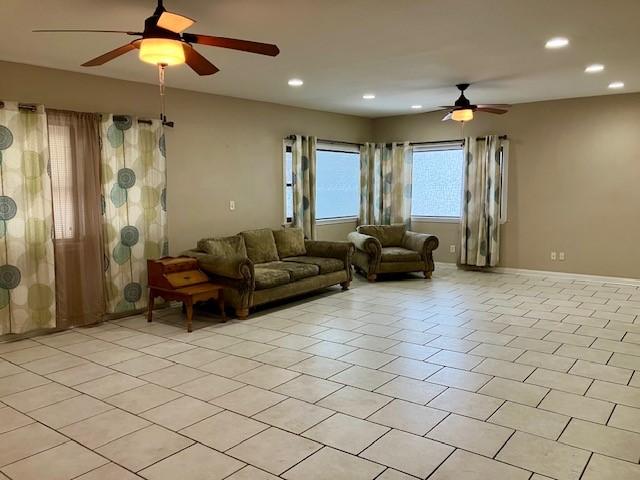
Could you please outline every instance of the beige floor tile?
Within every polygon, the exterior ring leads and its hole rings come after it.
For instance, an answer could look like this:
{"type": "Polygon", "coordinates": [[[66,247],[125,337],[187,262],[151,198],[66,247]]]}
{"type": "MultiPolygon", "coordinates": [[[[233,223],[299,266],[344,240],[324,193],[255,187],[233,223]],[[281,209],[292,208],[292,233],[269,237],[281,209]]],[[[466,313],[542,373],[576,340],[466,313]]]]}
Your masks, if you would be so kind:
{"type": "Polygon", "coordinates": [[[340,389],[342,385],[337,383],[306,375],[302,375],[288,382],[281,385],[272,391],[290,396],[310,403],[314,403],[340,389]]]}
{"type": "Polygon", "coordinates": [[[253,417],[255,419],[293,433],[299,434],[329,417],[335,413],[333,411],[295,399],[290,398],[268,409],[261,412],[253,417]]]}
{"type": "Polygon", "coordinates": [[[138,471],[171,455],[189,446],[194,441],[158,426],[152,425],[113,441],[97,449],[97,452],[132,471],[138,471]]]}
{"type": "Polygon", "coordinates": [[[110,349],[114,347],[114,344],[96,339],[94,339],[89,341],[58,347],[61,350],[74,355],[84,356],[104,350],[110,349]]]}
{"type": "Polygon", "coordinates": [[[400,430],[419,435],[424,435],[446,417],[448,413],[439,410],[396,399],[366,419],[367,420],[400,430]]]}
{"type": "Polygon", "coordinates": [[[168,357],[167,360],[191,367],[197,368],[214,361],[223,358],[228,355],[221,352],[199,347],[168,357]]]}
{"type": "Polygon", "coordinates": [[[329,358],[335,359],[356,350],[357,348],[339,343],[328,341],[322,341],[304,349],[300,354],[317,355],[329,358]]]}
{"type": "Polygon", "coordinates": [[[640,476],[640,465],[635,464],[596,454],[594,454],[591,459],[581,479],[582,480],[637,480],[640,476]]]}
{"type": "Polygon", "coordinates": [[[60,352],[59,354],[36,360],[22,364],[22,367],[35,373],[43,375],[55,372],[76,366],[90,363],[86,359],[65,353],[60,352]]]}
{"type": "Polygon", "coordinates": [[[564,356],[554,355],[546,353],[533,351],[528,351],[517,358],[516,363],[523,364],[561,372],[567,372],[572,367],[576,360],[564,356]]]}
{"type": "Polygon", "coordinates": [[[451,387],[429,402],[428,406],[442,410],[452,412],[482,420],[486,420],[489,417],[501,406],[504,401],[490,396],[482,395],[452,388],[451,387]]]}
{"type": "Polygon", "coordinates": [[[555,371],[538,368],[526,379],[526,383],[577,394],[582,395],[586,392],[593,380],[587,378],[555,371]]]}
{"type": "Polygon", "coordinates": [[[224,411],[179,431],[184,435],[219,451],[225,451],[237,445],[248,438],[270,427],[267,425],[229,411],[224,411]]]}
{"type": "Polygon", "coordinates": [[[166,341],[164,342],[155,344],[144,348],[139,350],[142,353],[164,358],[172,356],[189,350],[195,348],[195,345],[187,344],[183,342],[173,341],[166,341]]]}
{"type": "Polygon", "coordinates": [[[640,434],[640,409],[628,407],[623,405],[617,405],[608,422],[608,425],[614,427],[635,432],[640,434]]]}
{"type": "Polygon", "coordinates": [[[495,377],[479,390],[478,392],[486,395],[532,406],[538,405],[550,389],[532,384],[527,384],[502,378],[495,377]]]}
{"type": "Polygon", "coordinates": [[[262,363],[241,357],[230,355],[225,356],[225,357],[203,365],[199,367],[200,370],[204,370],[221,376],[231,378],[243,373],[259,367],[262,363]]]}
{"type": "Polygon", "coordinates": [[[640,408],[640,389],[633,387],[595,380],[588,390],[586,396],[600,399],[633,407],[640,408]]]}
{"type": "Polygon", "coordinates": [[[513,432],[512,429],[453,414],[452,413],[425,435],[430,438],[459,448],[490,457],[493,457],[507,441],[513,432]]]}
{"type": "Polygon", "coordinates": [[[25,372],[25,369],[6,361],[0,359],[0,378],[20,373],[25,372]]]}
{"type": "Polygon", "coordinates": [[[397,358],[397,356],[375,351],[363,349],[359,349],[341,357],[340,356],[340,361],[346,362],[364,367],[375,369],[379,368],[387,364],[397,358]]]}
{"type": "Polygon", "coordinates": [[[0,379],[0,398],[37,387],[51,382],[46,378],[30,372],[23,372],[1,378],[0,379]]]}
{"type": "Polygon", "coordinates": [[[597,338],[591,346],[592,348],[599,349],[612,352],[622,353],[630,355],[640,356],[640,345],[635,344],[631,343],[611,340],[601,338],[597,338]]]}
{"type": "Polygon", "coordinates": [[[619,353],[613,353],[607,365],[613,366],[630,369],[636,370],[640,370],[640,356],[630,355],[619,353]]]}
{"type": "Polygon", "coordinates": [[[22,340],[10,342],[2,343],[0,345],[0,355],[11,352],[32,347],[41,346],[41,344],[32,340],[26,339],[28,340],[22,340]]]}
{"type": "Polygon", "coordinates": [[[140,475],[150,480],[174,480],[178,478],[185,480],[222,480],[245,465],[241,462],[202,445],[193,445],[143,470],[140,475]]]}
{"type": "MultiPolygon", "coordinates": [[[[292,345],[282,342],[281,344],[273,345],[267,345],[267,344],[249,341],[243,341],[220,349],[220,351],[230,354],[247,358],[251,358],[272,350],[279,346],[286,348],[296,349],[296,345],[292,345]]],[[[309,340],[304,346],[307,346],[320,340],[314,340],[307,337],[299,337],[301,338],[309,340]]],[[[277,342],[282,339],[278,339],[271,343],[277,342]]],[[[289,335],[289,337],[296,337],[298,336],[289,335]]]]}
{"type": "Polygon", "coordinates": [[[93,339],[90,336],[70,331],[68,331],[63,333],[46,335],[37,338],[38,342],[48,346],[54,347],[58,347],[80,343],[93,339]]]}
{"type": "Polygon", "coordinates": [[[471,391],[476,391],[488,382],[492,377],[488,375],[466,371],[448,367],[445,367],[429,377],[428,382],[471,391]]]}
{"type": "Polygon", "coordinates": [[[306,431],[303,435],[311,439],[338,449],[354,454],[358,454],[387,432],[389,428],[350,416],[338,413],[306,431]]]}
{"type": "Polygon", "coordinates": [[[283,348],[277,348],[275,349],[255,357],[255,360],[275,367],[286,368],[302,361],[312,356],[313,352],[309,353],[300,352],[300,351],[283,348]]]}
{"type": "Polygon", "coordinates": [[[143,355],[141,352],[123,347],[114,346],[114,348],[108,349],[86,355],[83,357],[95,363],[105,366],[109,366],[118,363],[143,355]]]}
{"type": "Polygon", "coordinates": [[[424,405],[444,391],[446,387],[419,380],[401,377],[397,377],[376,390],[375,392],[424,405]]]}
{"type": "Polygon", "coordinates": [[[173,363],[166,359],[157,357],[150,355],[143,355],[138,357],[122,362],[110,366],[110,368],[114,369],[126,374],[134,376],[141,376],[173,365],[173,363]]]}
{"type": "Polygon", "coordinates": [[[572,419],[568,426],[564,431],[560,438],[561,442],[580,448],[635,463],[640,462],[640,434],[628,431],[593,423],[577,419],[572,419]]]}
{"type": "Polygon", "coordinates": [[[589,362],[581,360],[578,360],[574,366],[569,371],[570,374],[616,383],[627,385],[633,373],[633,370],[631,370],[589,362]]]}
{"type": "Polygon", "coordinates": [[[392,430],[378,440],[360,455],[365,458],[391,467],[403,472],[422,478],[428,477],[454,450],[453,448],[428,439],[396,430],[392,430]]]}
{"type": "Polygon", "coordinates": [[[107,398],[104,400],[110,404],[132,413],[137,414],[158,406],[182,396],[180,393],[152,384],[147,384],[107,398]]]}
{"type": "Polygon", "coordinates": [[[183,365],[173,365],[164,369],[155,371],[151,373],[139,377],[144,380],[164,387],[171,388],[197,379],[206,375],[206,372],[183,365]]]}
{"type": "Polygon", "coordinates": [[[524,351],[523,349],[485,344],[480,344],[468,353],[476,356],[494,358],[500,360],[513,361],[521,355],[524,351]]]}
{"type": "Polygon", "coordinates": [[[377,477],[377,480],[415,480],[416,477],[408,475],[393,469],[387,468],[381,475],[377,477]]]}
{"type": "MultiPolygon", "coordinates": [[[[429,342],[426,346],[434,348],[444,349],[445,351],[449,351],[462,353],[466,353],[480,344],[479,343],[468,340],[461,339],[445,336],[441,336],[429,342]]],[[[426,333],[434,333],[434,329],[430,329],[426,333]]],[[[442,355],[443,359],[446,356],[442,355]]]]}
{"type": "Polygon", "coordinates": [[[301,437],[272,427],[247,440],[226,452],[232,456],[278,476],[322,447],[320,444],[301,437]]]}
{"type": "Polygon", "coordinates": [[[361,418],[365,418],[385,405],[393,399],[387,396],[354,388],[346,385],[345,387],[319,401],[318,405],[350,415],[361,418]]]}
{"type": "Polygon", "coordinates": [[[491,358],[487,358],[481,362],[478,366],[473,369],[473,372],[477,372],[518,381],[524,381],[535,369],[534,367],[491,358]]]}
{"type": "Polygon", "coordinates": [[[348,363],[337,360],[316,356],[315,356],[292,366],[288,369],[321,378],[328,378],[352,366],[348,363]]]}
{"type": "Polygon", "coordinates": [[[432,480],[525,480],[529,479],[530,472],[462,450],[456,450],[438,469],[429,479],[432,480]]]}
{"type": "Polygon", "coordinates": [[[497,410],[488,420],[489,422],[554,440],[558,438],[569,421],[570,417],[555,413],[511,402],[507,402],[497,410]]]}
{"type": "Polygon", "coordinates": [[[579,359],[591,362],[606,364],[611,356],[610,352],[572,345],[562,345],[555,353],[556,356],[562,356],[575,359],[579,359]]]}
{"type": "Polygon", "coordinates": [[[77,478],[76,480],[139,480],[140,477],[113,463],[108,463],[100,467],[77,478]]]}
{"type": "Polygon", "coordinates": [[[50,383],[24,391],[2,398],[2,402],[22,412],[28,412],[80,395],[80,393],[62,385],[55,383],[50,383]]]}
{"type": "Polygon", "coordinates": [[[367,390],[373,390],[383,385],[393,379],[396,375],[358,366],[354,366],[331,377],[329,380],[367,390]]]}
{"type": "Polygon", "coordinates": [[[248,465],[243,468],[226,479],[229,480],[278,480],[279,477],[276,477],[262,470],[256,468],[250,465],[248,465]]]}
{"type": "Polygon", "coordinates": [[[118,409],[113,409],[108,411],[76,423],[66,426],[59,431],[88,448],[94,449],[116,439],[148,426],[149,422],[141,418],[118,409]]]}
{"type": "Polygon", "coordinates": [[[400,343],[400,341],[392,339],[385,338],[368,335],[362,335],[357,338],[348,342],[347,345],[356,347],[370,351],[375,351],[382,352],[400,343]]]}
{"type": "Polygon", "coordinates": [[[162,337],[145,333],[141,333],[136,335],[124,338],[114,341],[118,345],[128,348],[136,349],[140,349],[166,341],[166,339],[162,337]]]}
{"type": "Polygon", "coordinates": [[[60,428],[99,414],[111,409],[114,407],[84,394],[34,411],[30,412],[30,416],[43,423],[53,428],[60,428]]]}
{"type": "Polygon", "coordinates": [[[13,351],[5,353],[0,353],[0,356],[6,360],[12,363],[19,365],[60,354],[59,350],[42,345],[32,347],[13,351]]]}
{"type": "Polygon", "coordinates": [[[114,372],[114,373],[101,378],[77,385],[74,388],[82,392],[97,398],[103,399],[107,397],[121,393],[146,384],[146,382],[129,375],[114,372]]]}
{"type": "Polygon", "coordinates": [[[184,396],[142,413],[141,416],[168,429],[176,431],[199,422],[220,412],[220,408],[210,404],[194,398],[184,396]]]}
{"type": "Polygon", "coordinates": [[[590,346],[594,341],[595,337],[588,336],[577,334],[561,332],[551,332],[543,339],[549,341],[558,342],[564,344],[586,347],[590,346]]]}
{"type": "Polygon", "coordinates": [[[74,478],[108,463],[106,459],[81,446],[74,442],[68,442],[12,464],[3,468],[4,473],[17,480],[39,480],[46,476],[46,480],[65,480],[74,478]]]}
{"type": "Polygon", "coordinates": [[[70,387],[109,375],[115,372],[111,369],[98,365],[89,363],[89,364],[81,365],[47,375],[48,378],[54,381],[70,387]]]}
{"type": "Polygon", "coordinates": [[[282,475],[286,480],[371,480],[375,478],[383,471],[385,467],[331,448],[325,447],[289,470],[282,475]]]}
{"type": "Polygon", "coordinates": [[[382,367],[380,370],[387,372],[404,376],[419,380],[423,380],[444,367],[413,359],[400,357],[382,367]]]}
{"type": "Polygon", "coordinates": [[[589,452],[536,436],[521,432],[516,432],[498,454],[496,459],[543,475],[548,475],[559,480],[578,480],[590,456],[589,452]]]}
{"type": "Polygon", "coordinates": [[[10,407],[0,406],[0,434],[25,426],[34,422],[35,421],[31,418],[10,407]]]}
{"type": "Polygon", "coordinates": [[[39,423],[32,423],[0,435],[0,467],[4,466],[66,442],[67,438],[39,423]]]}
{"type": "Polygon", "coordinates": [[[433,347],[432,347],[415,344],[414,343],[402,342],[384,351],[384,353],[390,354],[417,360],[424,360],[439,352],[441,350],[433,347]]]}
{"type": "Polygon", "coordinates": [[[262,366],[239,375],[235,377],[235,380],[258,387],[268,389],[274,388],[300,375],[301,374],[282,368],[276,367],[269,365],[262,365],[262,366]]]}
{"type": "Polygon", "coordinates": [[[470,370],[480,364],[483,358],[475,355],[445,350],[442,351],[433,355],[427,359],[428,363],[466,370],[470,370]]]}
{"type": "Polygon", "coordinates": [[[539,405],[540,409],[551,411],[566,415],[598,423],[606,423],[613,409],[614,404],[600,400],[555,390],[551,390],[539,405]]]}
{"type": "Polygon", "coordinates": [[[215,398],[210,402],[218,406],[244,415],[251,416],[276,404],[287,398],[285,396],[269,391],[248,385],[239,389],[215,398]]]}

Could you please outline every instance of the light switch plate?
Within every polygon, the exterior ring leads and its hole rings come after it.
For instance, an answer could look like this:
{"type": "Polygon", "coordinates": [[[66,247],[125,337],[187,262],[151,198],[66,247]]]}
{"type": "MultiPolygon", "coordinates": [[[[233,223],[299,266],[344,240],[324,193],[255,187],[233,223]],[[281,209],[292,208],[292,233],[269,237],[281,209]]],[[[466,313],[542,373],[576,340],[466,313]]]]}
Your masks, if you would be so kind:
{"type": "Polygon", "coordinates": [[[550,257],[552,261],[556,261],[557,259],[557,253],[556,251],[552,251],[550,255],[550,257]]]}
{"type": "Polygon", "coordinates": [[[229,208],[231,211],[235,210],[236,207],[235,202],[234,200],[230,200],[229,204],[229,208]]]}
{"type": "Polygon", "coordinates": [[[450,253],[455,253],[456,251],[456,246],[451,244],[449,249],[450,253]]]}

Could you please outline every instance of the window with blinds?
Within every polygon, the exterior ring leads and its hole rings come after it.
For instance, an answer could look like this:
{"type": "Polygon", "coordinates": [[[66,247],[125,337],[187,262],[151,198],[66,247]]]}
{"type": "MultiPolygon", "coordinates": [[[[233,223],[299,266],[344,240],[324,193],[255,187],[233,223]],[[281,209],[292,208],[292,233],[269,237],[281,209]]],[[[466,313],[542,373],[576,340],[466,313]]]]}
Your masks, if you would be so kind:
{"type": "Polygon", "coordinates": [[[76,229],[74,211],[73,179],[72,160],[71,128],[67,126],[50,124],[48,128],[49,136],[49,147],[52,188],[55,234],[55,239],[73,239],[76,235],[76,229]]]}

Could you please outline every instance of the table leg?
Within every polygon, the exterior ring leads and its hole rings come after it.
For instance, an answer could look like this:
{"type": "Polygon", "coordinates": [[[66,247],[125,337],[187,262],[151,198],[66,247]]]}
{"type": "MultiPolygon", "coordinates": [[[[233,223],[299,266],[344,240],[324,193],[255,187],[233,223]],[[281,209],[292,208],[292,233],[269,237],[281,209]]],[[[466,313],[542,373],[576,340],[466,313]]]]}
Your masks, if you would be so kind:
{"type": "Polygon", "coordinates": [[[154,304],[154,299],[155,297],[152,289],[149,290],[148,307],[148,311],[147,320],[148,322],[152,322],[152,315],[154,304]]]}
{"type": "Polygon", "coordinates": [[[221,314],[223,322],[226,322],[227,318],[226,317],[225,307],[224,294],[222,288],[219,292],[218,296],[217,301],[221,314]]]}
{"type": "Polygon", "coordinates": [[[187,326],[187,330],[188,332],[192,332],[193,307],[192,299],[190,298],[184,301],[184,305],[186,306],[187,326]]]}

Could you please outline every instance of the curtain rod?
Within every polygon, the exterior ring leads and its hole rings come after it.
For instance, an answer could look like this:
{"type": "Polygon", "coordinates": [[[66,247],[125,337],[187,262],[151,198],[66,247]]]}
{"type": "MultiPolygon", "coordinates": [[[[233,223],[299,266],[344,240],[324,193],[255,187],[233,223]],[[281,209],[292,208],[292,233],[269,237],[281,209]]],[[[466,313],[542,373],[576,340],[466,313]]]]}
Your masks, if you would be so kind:
{"type": "MultiPolygon", "coordinates": [[[[452,143],[463,143],[465,139],[451,139],[453,140],[430,141],[414,142],[410,142],[410,146],[415,146],[435,144],[452,143]]],[[[507,135],[501,135],[497,137],[501,140],[509,139],[507,135]]],[[[477,140],[485,140],[487,137],[476,137],[477,140]]]]}
{"type": "MultiPolygon", "coordinates": [[[[37,110],[37,105],[31,104],[27,104],[19,103],[17,107],[21,110],[26,110],[32,112],[38,111],[37,110]]],[[[1,101],[0,102],[0,109],[5,107],[5,103],[1,101]]]]}

